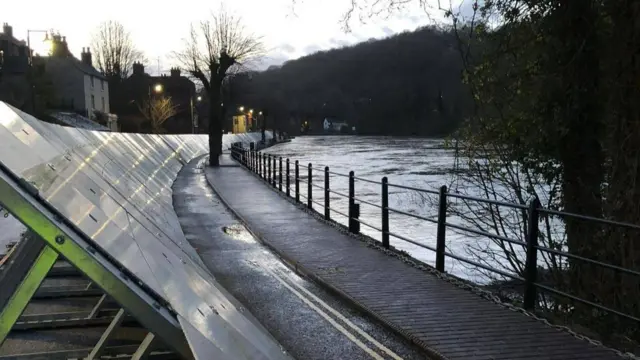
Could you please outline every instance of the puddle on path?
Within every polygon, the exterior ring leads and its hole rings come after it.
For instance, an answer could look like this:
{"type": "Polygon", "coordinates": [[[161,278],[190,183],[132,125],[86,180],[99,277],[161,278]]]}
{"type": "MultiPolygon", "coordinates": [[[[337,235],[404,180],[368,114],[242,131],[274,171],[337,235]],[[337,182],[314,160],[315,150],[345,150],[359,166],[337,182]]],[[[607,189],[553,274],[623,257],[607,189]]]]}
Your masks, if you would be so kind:
{"type": "Polygon", "coordinates": [[[237,223],[227,226],[223,226],[222,231],[233,239],[241,241],[248,243],[254,243],[256,242],[251,233],[242,225],[237,223]]]}

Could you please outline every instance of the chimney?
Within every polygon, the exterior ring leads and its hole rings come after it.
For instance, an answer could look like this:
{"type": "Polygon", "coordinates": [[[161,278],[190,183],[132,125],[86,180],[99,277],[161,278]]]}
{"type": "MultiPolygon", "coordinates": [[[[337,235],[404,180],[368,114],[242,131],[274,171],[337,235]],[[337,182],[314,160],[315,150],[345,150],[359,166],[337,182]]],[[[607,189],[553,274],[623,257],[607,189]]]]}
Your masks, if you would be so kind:
{"type": "Polygon", "coordinates": [[[12,26],[11,26],[7,23],[3,23],[3,33],[9,37],[13,37],[13,31],[12,26]]]}
{"type": "Polygon", "coordinates": [[[144,65],[139,62],[134,62],[132,67],[133,71],[133,75],[144,75],[144,65]]]}
{"type": "Polygon", "coordinates": [[[89,47],[85,48],[83,46],[81,56],[81,62],[89,66],[92,66],[92,55],[89,47]]]}
{"type": "Polygon", "coordinates": [[[181,76],[181,72],[179,68],[171,68],[170,71],[170,76],[173,78],[179,78],[181,76]]]}
{"type": "Polygon", "coordinates": [[[66,41],[66,36],[62,36],[58,32],[58,34],[51,34],[52,47],[52,51],[50,55],[56,57],[67,57],[72,56],[68,48],[68,45],[66,41]]]}

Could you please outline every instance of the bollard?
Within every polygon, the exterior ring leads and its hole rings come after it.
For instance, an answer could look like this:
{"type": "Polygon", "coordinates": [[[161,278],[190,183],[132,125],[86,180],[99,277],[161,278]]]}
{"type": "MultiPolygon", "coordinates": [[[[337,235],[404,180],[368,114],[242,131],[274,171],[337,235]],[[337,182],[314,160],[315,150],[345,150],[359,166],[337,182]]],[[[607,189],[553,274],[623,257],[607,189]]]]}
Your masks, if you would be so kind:
{"type": "Polygon", "coordinates": [[[279,191],[281,191],[282,193],[283,179],[283,162],[282,157],[279,157],[279,161],[278,180],[278,185],[279,191]]]}
{"type": "Polygon", "coordinates": [[[312,163],[308,163],[308,181],[307,183],[308,187],[307,200],[308,204],[307,204],[309,209],[313,209],[313,204],[312,200],[313,196],[312,189],[312,163]]]}
{"type": "Polygon", "coordinates": [[[447,187],[443,185],[440,189],[439,194],[438,220],[437,224],[436,245],[436,270],[443,272],[445,271],[445,260],[446,238],[447,195],[447,187]]]}
{"type": "Polygon", "coordinates": [[[299,177],[299,163],[297,159],[295,162],[295,199],[296,203],[299,203],[300,201],[300,196],[299,177]]]}
{"type": "Polygon", "coordinates": [[[390,245],[389,242],[389,216],[388,193],[388,181],[387,177],[383,177],[382,180],[382,206],[381,204],[382,210],[382,243],[383,247],[388,249],[390,245]]]}
{"type": "Polygon", "coordinates": [[[330,184],[329,171],[329,167],[325,167],[324,172],[324,219],[326,220],[330,220],[330,184]]]}
{"type": "Polygon", "coordinates": [[[525,272],[524,276],[525,280],[525,284],[523,304],[524,309],[529,311],[534,310],[537,300],[537,289],[535,284],[537,280],[537,258],[538,236],[539,230],[538,226],[539,214],[539,209],[540,203],[536,197],[529,205],[528,214],[528,225],[526,255],[525,272]]]}
{"type": "Polygon", "coordinates": [[[286,195],[289,196],[290,196],[290,162],[288,158],[286,160],[286,184],[285,182],[286,190],[286,195]]]}

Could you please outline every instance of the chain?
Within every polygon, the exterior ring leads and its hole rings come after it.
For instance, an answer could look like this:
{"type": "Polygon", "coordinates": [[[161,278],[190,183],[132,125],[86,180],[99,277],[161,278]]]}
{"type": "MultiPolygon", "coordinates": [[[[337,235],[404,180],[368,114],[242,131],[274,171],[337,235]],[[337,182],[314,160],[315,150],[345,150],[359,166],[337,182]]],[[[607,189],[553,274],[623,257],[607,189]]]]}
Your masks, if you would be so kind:
{"type": "Polygon", "coordinates": [[[578,333],[566,326],[554,324],[547,319],[513,304],[504,301],[492,292],[486,290],[445,273],[437,271],[436,269],[417,262],[406,253],[395,250],[390,250],[385,248],[377,241],[363,234],[353,234],[343,225],[331,220],[325,220],[321,214],[299,203],[297,203],[290,197],[279,191],[274,191],[280,196],[297,206],[303,211],[344,234],[366,243],[367,245],[385,253],[386,254],[397,258],[411,266],[435,276],[439,279],[449,283],[457,287],[471,292],[483,298],[503,307],[526,316],[535,320],[541,322],[547,326],[560,330],[569,334],[578,340],[585,341],[594,346],[608,350],[614,353],[623,359],[640,360],[640,357],[630,352],[625,352],[609,347],[598,341],[578,333]]]}

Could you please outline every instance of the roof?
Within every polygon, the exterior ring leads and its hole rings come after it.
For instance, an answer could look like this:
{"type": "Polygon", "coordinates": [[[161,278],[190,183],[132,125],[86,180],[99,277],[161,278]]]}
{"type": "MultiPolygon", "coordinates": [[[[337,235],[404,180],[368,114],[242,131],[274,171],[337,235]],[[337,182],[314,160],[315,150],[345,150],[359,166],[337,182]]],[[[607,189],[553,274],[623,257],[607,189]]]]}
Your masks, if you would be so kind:
{"type": "Polygon", "coordinates": [[[92,66],[88,65],[84,63],[78,59],[72,56],[68,57],[49,57],[42,57],[47,62],[67,62],[77,69],[85,74],[90,75],[104,80],[108,80],[104,75],[92,66]]]}

